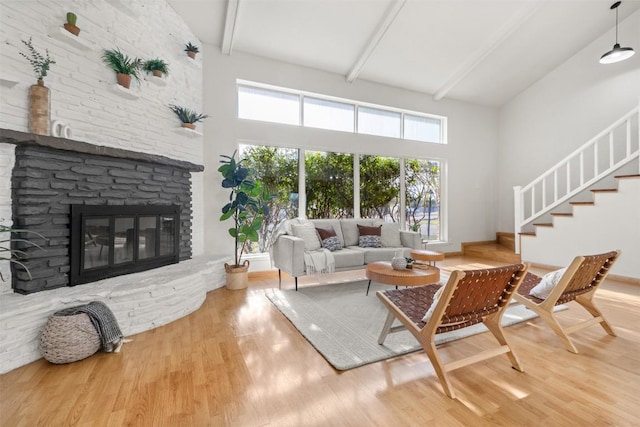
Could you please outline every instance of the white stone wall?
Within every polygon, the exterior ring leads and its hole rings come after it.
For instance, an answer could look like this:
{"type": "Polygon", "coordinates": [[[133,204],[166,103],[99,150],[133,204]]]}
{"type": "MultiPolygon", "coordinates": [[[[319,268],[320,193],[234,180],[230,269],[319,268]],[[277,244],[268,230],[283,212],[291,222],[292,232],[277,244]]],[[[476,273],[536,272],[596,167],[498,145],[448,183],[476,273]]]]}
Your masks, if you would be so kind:
{"type": "MultiPolygon", "coordinates": [[[[14,149],[14,145],[10,144],[0,144],[0,224],[8,226],[12,225],[11,219],[12,215],[11,206],[11,173],[15,160],[14,149]]],[[[11,275],[8,261],[4,261],[0,260],[0,272],[4,278],[4,282],[0,281],[0,294],[11,291],[10,285],[11,281],[11,275]]],[[[9,239],[9,233],[0,233],[0,242],[9,239]]],[[[8,243],[1,243],[0,246],[6,247],[8,243]]],[[[0,253],[0,257],[6,257],[6,254],[0,253]]]]}
{"type": "MultiPolygon", "coordinates": [[[[28,87],[37,82],[30,65],[18,52],[27,52],[21,41],[33,37],[33,45],[42,53],[47,48],[55,61],[44,83],[51,91],[51,119],[63,122],[72,129],[70,138],[95,144],[160,155],[203,164],[203,136],[179,132],[180,121],[168,108],[168,104],[179,104],[202,112],[202,52],[194,63],[183,51],[184,42],[201,44],[174,10],[163,0],[134,1],[130,0],[1,0],[0,7],[0,128],[28,132],[28,87]],[[168,62],[170,72],[164,87],[147,81],[133,82],[131,91],[138,99],[128,99],[113,92],[115,74],[100,60],[104,48],[118,48],[126,54],[147,59],[158,57],[168,62]],[[92,47],[87,51],[56,38],[69,10],[77,14],[81,40],[92,47]]],[[[209,255],[155,270],[107,279],[99,282],[27,295],[14,294],[11,289],[8,263],[0,261],[0,269],[7,281],[0,283],[0,374],[40,358],[39,336],[49,314],[63,308],[98,300],[105,302],[113,311],[125,335],[131,335],[169,323],[197,309],[204,300],[206,292],[224,285],[224,259],[209,255]]],[[[15,158],[13,144],[0,143],[0,218],[5,218],[4,224],[11,225],[11,172],[15,158]]],[[[204,249],[203,183],[202,172],[192,175],[193,209],[193,255],[202,254],[204,249]]],[[[197,131],[202,132],[203,126],[199,122],[197,131]]]]}
{"type": "MultiPolygon", "coordinates": [[[[51,120],[61,121],[71,128],[71,139],[102,145],[155,154],[202,164],[202,137],[192,134],[177,133],[181,123],[167,105],[176,104],[202,111],[202,52],[194,61],[187,57],[183,47],[186,42],[202,45],[174,10],[163,0],[128,1],[124,0],[64,1],[40,0],[3,0],[0,4],[0,80],[0,127],[20,131],[28,131],[28,88],[37,82],[30,63],[18,53],[28,51],[21,41],[32,37],[33,46],[42,53],[47,49],[56,62],[45,79],[45,85],[51,90],[51,120]],[[116,84],[116,75],[101,59],[103,50],[118,48],[127,55],[144,59],[160,58],[169,63],[169,74],[163,87],[143,79],[139,85],[134,78],[130,92],[139,99],[128,99],[111,91],[116,84]],[[91,46],[88,51],[49,35],[68,36],[61,28],[68,10],[78,15],[77,25],[81,30],[78,38],[91,46]]],[[[198,130],[202,131],[202,123],[198,123],[198,130]]]]}
{"type": "MultiPolygon", "coordinates": [[[[224,265],[229,259],[205,257],[198,257],[191,260],[145,272],[116,277],[79,286],[60,288],[28,295],[12,294],[2,294],[0,301],[0,374],[4,373],[40,358],[39,339],[48,317],[53,313],[64,308],[81,305],[93,301],[102,301],[112,310],[124,335],[129,336],[167,324],[184,316],[198,309],[205,299],[207,291],[223,286],[225,278],[224,265]]],[[[126,352],[126,343],[122,351],[126,352]]]]}

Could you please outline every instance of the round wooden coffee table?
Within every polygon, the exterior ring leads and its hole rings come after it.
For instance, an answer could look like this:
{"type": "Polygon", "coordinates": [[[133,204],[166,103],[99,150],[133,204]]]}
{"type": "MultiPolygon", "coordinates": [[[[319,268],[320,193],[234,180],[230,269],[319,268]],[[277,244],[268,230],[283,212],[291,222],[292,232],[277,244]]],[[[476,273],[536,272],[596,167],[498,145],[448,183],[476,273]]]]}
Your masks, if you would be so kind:
{"type": "Polygon", "coordinates": [[[366,294],[368,295],[369,289],[372,281],[384,284],[398,286],[419,286],[439,282],[440,278],[440,270],[434,266],[426,266],[419,268],[415,267],[411,269],[394,270],[389,262],[380,261],[367,264],[366,269],[366,276],[369,280],[366,294]]]}

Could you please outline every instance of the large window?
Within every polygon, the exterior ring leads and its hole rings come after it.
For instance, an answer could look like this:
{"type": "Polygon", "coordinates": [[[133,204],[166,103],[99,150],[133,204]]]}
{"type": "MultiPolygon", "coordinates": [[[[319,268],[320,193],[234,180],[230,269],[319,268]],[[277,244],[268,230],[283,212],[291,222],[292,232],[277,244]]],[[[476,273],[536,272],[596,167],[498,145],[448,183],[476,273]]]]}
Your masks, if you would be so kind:
{"type": "Polygon", "coordinates": [[[327,218],[373,218],[391,222],[402,222],[402,229],[411,229],[421,232],[424,240],[435,241],[441,239],[440,207],[441,182],[440,162],[434,160],[404,159],[346,153],[311,151],[263,146],[240,145],[240,155],[246,165],[255,170],[257,179],[262,181],[272,198],[269,202],[270,217],[266,219],[260,232],[260,241],[250,247],[249,253],[268,252],[273,242],[277,228],[286,219],[300,216],[299,209],[303,210],[305,216],[310,219],[327,218]],[[299,174],[301,168],[299,157],[304,154],[304,177],[299,174]],[[303,177],[305,185],[303,194],[298,193],[303,177]],[[403,185],[405,190],[403,196],[400,191],[403,185]],[[354,161],[358,167],[354,170],[354,161]]]}
{"type": "Polygon", "coordinates": [[[377,105],[323,95],[243,81],[238,81],[238,118],[256,120],[332,130],[435,143],[446,143],[446,117],[410,111],[387,106],[377,105]]]}

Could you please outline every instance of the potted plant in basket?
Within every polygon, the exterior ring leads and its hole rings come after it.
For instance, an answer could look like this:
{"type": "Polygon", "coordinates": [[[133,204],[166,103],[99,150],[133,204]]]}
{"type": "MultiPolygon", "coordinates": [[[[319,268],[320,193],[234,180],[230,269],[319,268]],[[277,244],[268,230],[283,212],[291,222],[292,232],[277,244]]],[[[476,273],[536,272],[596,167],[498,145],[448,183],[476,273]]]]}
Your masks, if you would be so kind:
{"type": "Polygon", "coordinates": [[[66,15],[66,20],[68,21],[64,24],[64,28],[68,31],[76,36],[78,36],[80,31],[79,27],[76,26],[77,19],[77,15],[76,14],[72,12],[68,12],[66,15]]]}
{"type": "Polygon", "coordinates": [[[191,59],[195,59],[196,55],[199,51],[199,49],[195,44],[194,46],[191,42],[187,42],[189,43],[185,44],[185,49],[184,49],[187,54],[191,59]]]}
{"type": "Polygon", "coordinates": [[[198,113],[194,110],[190,109],[180,106],[173,105],[169,105],[169,107],[178,117],[182,122],[181,126],[194,130],[197,126],[194,124],[210,116],[204,114],[198,113]]]}
{"type": "Polygon", "coordinates": [[[229,202],[223,206],[220,221],[233,219],[233,226],[227,230],[235,242],[235,253],[233,266],[225,262],[225,269],[227,273],[227,289],[242,289],[247,287],[248,279],[249,260],[242,261],[242,256],[249,248],[250,242],[257,242],[259,238],[259,232],[265,217],[269,215],[269,209],[266,203],[268,199],[264,191],[262,183],[254,178],[254,171],[244,166],[241,160],[235,161],[236,152],[231,156],[222,155],[221,166],[217,169],[223,175],[222,188],[230,190],[229,202]]]}
{"type": "Polygon", "coordinates": [[[142,65],[142,69],[148,73],[152,73],[155,77],[163,77],[163,75],[168,75],[168,64],[164,60],[157,58],[153,58],[155,59],[150,59],[145,61],[142,65]]]}
{"type": "Polygon", "coordinates": [[[135,78],[139,83],[140,79],[139,71],[141,64],[140,58],[131,58],[117,49],[104,49],[102,59],[116,74],[118,84],[128,89],[129,89],[132,78],[135,78]]]}

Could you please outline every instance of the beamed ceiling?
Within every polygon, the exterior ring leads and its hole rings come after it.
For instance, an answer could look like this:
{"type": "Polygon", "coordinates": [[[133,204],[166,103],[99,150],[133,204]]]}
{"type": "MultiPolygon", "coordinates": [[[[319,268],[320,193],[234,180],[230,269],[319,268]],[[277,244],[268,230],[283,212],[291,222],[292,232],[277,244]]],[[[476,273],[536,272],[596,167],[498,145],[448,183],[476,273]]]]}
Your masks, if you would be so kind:
{"type": "MultiPolygon", "coordinates": [[[[437,99],[450,98],[483,105],[500,106],[615,26],[615,13],[609,9],[611,0],[291,0],[168,0],[172,6],[201,41],[218,46],[224,54],[247,53],[344,75],[347,82],[362,79],[426,93],[437,99]]],[[[640,8],[640,0],[625,0],[619,8],[619,21],[623,20],[640,8]]],[[[614,44],[614,34],[611,30],[612,38],[602,45],[602,54],[614,44]]],[[[630,45],[639,51],[638,40],[619,40],[624,45],[630,45]]]]}

